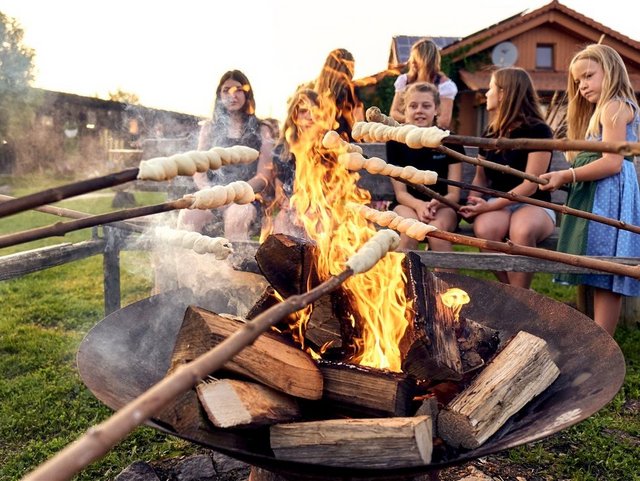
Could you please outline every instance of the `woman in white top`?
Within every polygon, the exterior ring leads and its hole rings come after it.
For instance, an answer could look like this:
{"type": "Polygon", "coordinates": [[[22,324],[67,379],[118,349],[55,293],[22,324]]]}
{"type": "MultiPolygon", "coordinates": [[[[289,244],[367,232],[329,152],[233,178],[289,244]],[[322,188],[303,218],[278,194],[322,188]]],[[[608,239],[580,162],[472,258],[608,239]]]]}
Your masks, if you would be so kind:
{"type": "Polygon", "coordinates": [[[394,119],[401,123],[405,122],[403,94],[407,86],[415,82],[428,82],[437,86],[439,91],[441,101],[439,114],[435,125],[444,129],[449,129],[452,119],[453,101],[458,91],[457,86],[441,70],[441,58],[438,46],[430,39],[426,38],[418,41],[412,46],[408,63],[409,67],[408,73],[400,75],[394,84],[395,91],[390,114],[394,119]]]}

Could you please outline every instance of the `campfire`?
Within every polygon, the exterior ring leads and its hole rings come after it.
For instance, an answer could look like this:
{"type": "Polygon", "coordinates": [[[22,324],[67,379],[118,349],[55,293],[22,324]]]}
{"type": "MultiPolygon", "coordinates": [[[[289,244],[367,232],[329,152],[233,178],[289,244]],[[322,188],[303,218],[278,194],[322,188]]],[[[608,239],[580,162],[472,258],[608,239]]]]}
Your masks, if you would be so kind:
{"type": "MultiPolygon", "coordinates": [[[[246,430],[269,428],[269,446],[277,459],[347,467],[405,467],[448,461],[462,449],[478,448],[511,417],[555,380],[559,373],[544,340],[522,330],[510,339],[503,334],[463,314],[463,306],[472,301],[466,292],[425,269],[415,255],[391,253],[381,258],[369,271],[350,277],[336,290],[279,323],[204,382],[178,400],[160,417],[176,432],[242,428],[246,430]]],[[[355,206],[369,203],[370,193],[356,186],[358,175],[344,168],[337,158],[349,147],[328,148],[321,142],[334,117],[330,109],[314,114],[316,134],[291,147],[296,159],[296,190],[291,201],[308,236],[305,240],[278,234],[267,237],[256,253],[257,264],[270,285],[246,316],[249,320],[290,296],[302,294],[342,271],[345,263],[377,230],[355,206]]],[[[172,353],[169,374],[207,352],[242,327],[246,320],[192,306],[187,309],[172,353]]]]}

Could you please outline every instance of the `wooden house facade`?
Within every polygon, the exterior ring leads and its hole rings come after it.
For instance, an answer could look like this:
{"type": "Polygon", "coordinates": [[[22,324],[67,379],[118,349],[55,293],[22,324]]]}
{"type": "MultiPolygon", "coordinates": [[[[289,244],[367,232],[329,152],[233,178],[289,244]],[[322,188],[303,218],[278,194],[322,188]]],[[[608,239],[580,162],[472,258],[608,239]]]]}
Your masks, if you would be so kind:
{"type": "MultiPolygon", "coordinates": [[[[523,68],[529,72],[545,108],[563,98],[567,85],[569,63],[574,54],[586,45],[599,42],[611,46],[621,55],[627,67],[635,91],[640,93],[640,43],[579,13],[554,0],[536,10],[523,12],[461,39],[449,43],[441,49],[444,64],[448,69],[448,73],[458,86],[459,92],[455,101],[453,130],[462,135],[480,135],[486,125],[485,97],[492,71],[503,66],[515,66],[523,68]]],[[[389,68],[398,66],[396,62],[392,67],[391,61],[397,62],[398,55],[393,53],[393,42],[389,68]]]]}

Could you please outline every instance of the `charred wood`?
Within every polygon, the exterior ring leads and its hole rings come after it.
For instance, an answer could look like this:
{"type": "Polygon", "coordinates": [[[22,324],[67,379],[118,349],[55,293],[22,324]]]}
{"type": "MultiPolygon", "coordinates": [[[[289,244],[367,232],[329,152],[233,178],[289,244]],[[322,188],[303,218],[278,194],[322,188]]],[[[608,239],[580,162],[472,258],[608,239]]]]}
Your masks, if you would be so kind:
{"type": "Polygon", "coordinates": [[[412,410],[411,403],[415,388],[415,380],[401,373],[397,373],[343,363],[335,363],[319,360],[318,365],[323,376],[323,400],[336,407],[354,413],[366,414],[376,416],[408,416],[412,410]]]}

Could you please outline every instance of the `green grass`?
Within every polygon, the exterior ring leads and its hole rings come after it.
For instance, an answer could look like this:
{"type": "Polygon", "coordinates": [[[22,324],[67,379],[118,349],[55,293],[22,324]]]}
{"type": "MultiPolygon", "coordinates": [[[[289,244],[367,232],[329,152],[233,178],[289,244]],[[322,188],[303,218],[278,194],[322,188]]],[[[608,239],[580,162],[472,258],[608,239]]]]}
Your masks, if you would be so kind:
{"type": "MultiPolygon", "coordinates": [[[[75,357],[78,346],[86,332],[103,317],[102,258],[98,256],[0,283],[1,310],[0,315],[0,481],[18,479],[79,437],[90,427],[108,418],[113,412],[93,397],[80,380],[75,365],[75,357]]],[[[623,389],[608,406],[579,425],[538,443],[511,450],[502,457],[507,462],[532,466],[541,478],[584,480],[639,480],[640,459],[637,455],[640,444],[640,331],[619,330],[616,339],[625,353],[627,372],[623,389]]],[[[176,438],[168,437],[150,428],[142,427],[137,429],[103,459],[93,464],[74,479],[81,480],[111,479],[132,462],[138,460],[154,460],[192,453],[199,448],[176,438]]],[[[122,255],[122,304],[126,305],[151,294],[152,278],[141,268],[149,265],[148,254],[125,251],[122,255]]],[[[52,218],[43,214],[31,212],[0,219],[0,235],[50,223],[52,218]]],[[[538,274],[533,281],[536,290],[563,302],[572,302],[576,291],[551,282],[551,276],[538,274]]],[[[64,207],[95,213],[111,210],[109,196],[62,201],[64,207]]],[[[58,237],[0,250],[0,255],[37,246],[89,239],[90,229],[58,237]]],[[[137,194],[138,203],[151,204],[163,201],[161,194],[137,194]]],[[[32,185],[24,183],[17,186],[16,195],[26,194],[32,185]]],[[[471,275],[493,279],[490,273],[464,272],[471,275]]]]}

